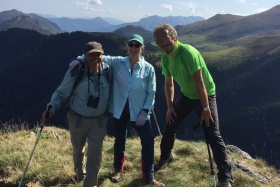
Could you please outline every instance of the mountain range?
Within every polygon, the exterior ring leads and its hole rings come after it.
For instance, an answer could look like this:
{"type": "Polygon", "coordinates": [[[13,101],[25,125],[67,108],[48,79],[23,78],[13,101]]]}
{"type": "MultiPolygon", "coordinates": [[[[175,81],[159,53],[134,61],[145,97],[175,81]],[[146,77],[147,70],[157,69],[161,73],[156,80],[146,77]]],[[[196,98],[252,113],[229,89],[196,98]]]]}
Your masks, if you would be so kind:
{"type": "Polygon", "coordinates": [[[19,11],[15,10],[10,10],[12,11],[6,11],[0,12],[0,30],[7,30],[7,29],[16,27],[17,28],[22,28],[27,29],[34,30],[42,34],[46,34],[47,35],[60,33],[64,32],[58,25],[42,17],[35,14],[25,14],[19,11]]]}
{"type": "MultiPolygon", "coordinates": [[[[280,168],[280,130],[279,125],[280,97],[280,44],[280,18],[280,10],[279,5],[262,13],[248,16],[222,15],[216,15],[211,18],[186,25],[176,26],[179,36],[179,41],[193,45],[201,52],[214,79],[217,89],[217,101],[219,112],[221,134],[226,142],[237,146],[249,153],[254,157],[261,157],[266,159],[270,164],[280,168]],[[263,28],[261,23],[266,24],[263,28]]],[[[129,34],[138,31],[146,37],[152,37],[151,32],[139,26],[128,25],[111,32],[83,32],[79,31],[68,33],[61,33],[50,35],[43,35],[36,31],[14,28],[0,31],[0,49],[2,53],[0,57],[0,107],[0,121],[12,123],[19,120],[32,124],[36,123],[50,98],[52,93],[61,81],[68,67],[69,62],[81,54],[86,42],[95,41],[102,43],[106,54],[123,56],[127,55],[124,44],[129,34]]],[[[162,52],[153,43],[149,43],[146,39],[144,54],[146,60],[152,64],[155,68],[157,80],[157,87],[155,109],[157,120],[161,130],[164,129],[166,109],[163,85],[165,79],[161,74],[160,60],[162,52]]],[[[181,139],[201,140],[205,137],[200,129],[195,132],[191,129],[200,119],[193,114],[184,121],[179,129],[176,136],[181,139]]],[[[53,125],[66,127],[63,106],[50,121],[53,125]]],[[[179,92],[179,86],[175,84],[176,96],[179,92]]],[[[113,129],[109,126],[108,131],[113,129]]]]}
{"type": "MultiPolygon", "coordinates": [[[[40,21],[41,23],[43,19],[46,24],[41,27],[48,28],[50,33],[72,32],[74,31],[93,32],[112,32],[116,30],[129,25],[138,26],[142,27],[146,30],[151,31],[153,30],[154,26],[160,23],[167,22],[173,26],[180,25],[184,25],[196,22],[197,21],[204,20],[204,18],[200,17],[191,16],[187,17],[179,16],[167,16],[169,17],[152,16],[144,18],[136,22],[117,24],[112,24],[105,21],[105,20],[119,22],[118,20],[111,18],[104,18],[99,17],[93,18],[71,18],[63,17],[61,18],[46,16],[47,18],[34,14],[26,14],[14,9],[12,10],[0,12],[0,30],[6,30],[13,27],[33,29],[34,28],[34,24],[32,20],[22,20],[20,24],[14,21],[20,16],[27,16],[40,21]],[[50,28],[49,22],[51,22],[55,25],[61,29],[61,30],[54,29],[52,25],[50,28]]],[[[44,35],[45,33],[40,32],[44,35]]],[[[40,27],[42,25],[37,25],[40,27]]]]}
{"type": "Polygon", "coordinates": [[[280,18],[279,20],[280,5],[279,5],[261,13],[247,16],[239,16],[226,14],[224,15],[218,14],[206,20],[187,25],[185,25],[178,30],[178,35],[183,36],[181,35],[197,34],[206,36],[208,41],[219,42],[226,42],[230,45],[233,45],[228,41],[233,41],[233,42],[237,39],[241,40],[245,42],[262,35],[269,35],[280,34],[279,30],[280,28],[280,18]]]}

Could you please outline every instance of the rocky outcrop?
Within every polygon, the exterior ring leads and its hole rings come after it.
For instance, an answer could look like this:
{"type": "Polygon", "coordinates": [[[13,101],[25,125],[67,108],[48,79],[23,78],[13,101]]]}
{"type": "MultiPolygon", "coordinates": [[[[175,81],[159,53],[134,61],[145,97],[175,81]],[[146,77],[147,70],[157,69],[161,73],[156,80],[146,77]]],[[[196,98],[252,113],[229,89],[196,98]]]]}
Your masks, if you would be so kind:
{"type": "MultiPolygon", "coordinates": [[[[253,177],[262,184],[265,184],[271,180],[269,177],[264,174],[260,172],[259,173],[254,171],[253,169],[247,166],[243,163],[236,159],[231,159],[231,163],[234,169],[238,169],[249,175],[253,177]]],[[[233,153],[236,153],[241,154],[244,159],[253,160],[254,160],[249,154],[243,151],[239,148],[233,145],[227,145],[228,152],[229,151],[233,153]]]]}

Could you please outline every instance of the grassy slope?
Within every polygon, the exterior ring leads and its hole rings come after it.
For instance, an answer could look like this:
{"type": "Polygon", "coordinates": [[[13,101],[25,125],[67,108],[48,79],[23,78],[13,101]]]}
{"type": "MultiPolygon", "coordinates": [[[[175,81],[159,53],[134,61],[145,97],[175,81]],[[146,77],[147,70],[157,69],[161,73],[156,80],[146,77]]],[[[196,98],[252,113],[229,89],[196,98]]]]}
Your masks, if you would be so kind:
{"type": "Polygon", "coordinates": [[[188,35],[180,36],[179,39],[180,42],[183,43],[187,43],[192,45],[200,51],[216,51],[225,49],[229,48],[225,45],[222,44],[224,43],[219,43],[211,42],[207,41],[207,36],[203,35],[194,34],[190,34],[188,35]]]}
{"type": "MultiPolygon", "coordinates": [[[[31,161],[24,179],[24,184],[35,187],[46,186],[71,186],[80,187],[83,185],[74,183],[74,176],[72,158],[71,154],[72,148],[69,139],[69,131],[54,127],[45,127],[31,161]]],[[[210,175],[207,148],[204,142],[193,142],[176,140],[174,151],[175,160],[166,168],[157,172],[154,177],[167,185],[165,186],[176,187],[180,186],[189,187],[208,187],[214,184],[210,175]]],[[[16,186],[22,175],[22,173],[28,160],[36,139],[36,134],[29,135],[36,130],[21,130],[14,132],[3,133],[3,129],[0,138],[0,148],[1,152],[0,159],[0,186],[5,187],[12,186],[16,186]]],[[[143,186],[141,175],[140,140],[136,137],[127,140],[127,146],[125,169],[123,175],[123,179],[118,183],[111,183],[110,176],[113,169],[113,145],[114,139],[110,137],[106,137],[104,141],[102,166],[99,175],[99,187],[116,187],[121,186],[132,187],[143,186]]],[[[280,185],[280,179],[276,173],[276,169],[267,165],[262,159],[251,160],[247,160],[236,153],[229,153],[229,158],[237,160],[246,165],[256,172],[267,176],[272,180],[263,185],[255,179],[238,169],[234,169],[233,173],[235,181],[235,187],[244,187],[248,186],[253,187],[267,186],[271,187],[280,185]]],[[[155,137],[155,162],[159,159],[159,151],[160,137],[155,137]]]]}
{"type": "Polygon", "coordinates": [[[215,66],[219,69],[226,69],[233,68],[244,61],[260,56],[264,54],[278,53],[280,51],[279,48],[279,44],[280,36],[267,36],[263,37],[260,37],[245,44],[221,50],[216,50],[216,51],[212,48],[211,52],[202,52],[202,56],[204,57],[207,63],[215,66]]]}

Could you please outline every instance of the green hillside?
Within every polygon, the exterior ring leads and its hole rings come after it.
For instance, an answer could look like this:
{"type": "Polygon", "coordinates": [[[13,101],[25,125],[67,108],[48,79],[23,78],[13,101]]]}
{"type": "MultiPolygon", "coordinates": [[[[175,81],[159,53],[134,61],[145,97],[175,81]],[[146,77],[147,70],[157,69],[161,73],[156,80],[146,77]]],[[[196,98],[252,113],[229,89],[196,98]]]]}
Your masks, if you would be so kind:
{"type": "Polygon", "coordinates": [[[227,14],[218,14],[206,20],[197,22],[178,28],[178,35],[181,36],[195,34],[203,35],[207,38],[207,42],[213,42],[226,43],[230,46],[242,44],[243,41],[247,42],[251,38],[274,34],[279,33],[280,22],[278,18],[280,15],[280,5],[279,5],[261,13],[247,16],[239,16],[227,14]]]}
{"type": "Polygon", "coordinates": [[[179,36],[179,38],[178,38],[181,43],[186,43],[194,46],[201,52],[217,51],[221,50],[229,48],[228,47],[228,46],[223,44],[223,43],[214,42],[208,41],[207,36],[205,35],[192,34],[188,34],[188,35],[179,36]]]}
{"type": "Polygon", "coordinates": [[[220,50],[215,51],[213,47],[211,52],[202,52],[202,55],[205,59],[207,63],[212,65],[216,67],[221,70],[222,69],[227,70],[225,69],[233,68],[238,65],[247,60],[255,58],[259,58],[263,55],[268,54],[275,54],[279,53],[279,46],[280,36],[266,36],[262,37],[258,37],[257,39],[254,39],[247,43],[239,46],[236,46],[231,48],[220,50]]]}

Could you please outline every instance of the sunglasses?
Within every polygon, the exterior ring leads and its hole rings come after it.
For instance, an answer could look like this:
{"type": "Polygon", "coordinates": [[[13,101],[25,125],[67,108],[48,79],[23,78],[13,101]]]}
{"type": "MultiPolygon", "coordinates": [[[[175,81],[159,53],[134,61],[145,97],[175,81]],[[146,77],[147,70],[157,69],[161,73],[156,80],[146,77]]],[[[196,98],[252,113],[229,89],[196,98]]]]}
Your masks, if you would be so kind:
{"type": "Polygon", "coordinates": [[[129,43],[128,44],[129,47],[132,47],[135,46],[133,47],[138,48],[142,45],[137,43],[136,44],[130,43],[129,43]]]}

